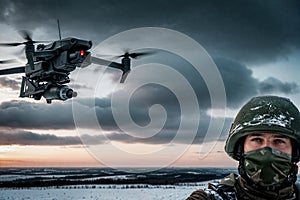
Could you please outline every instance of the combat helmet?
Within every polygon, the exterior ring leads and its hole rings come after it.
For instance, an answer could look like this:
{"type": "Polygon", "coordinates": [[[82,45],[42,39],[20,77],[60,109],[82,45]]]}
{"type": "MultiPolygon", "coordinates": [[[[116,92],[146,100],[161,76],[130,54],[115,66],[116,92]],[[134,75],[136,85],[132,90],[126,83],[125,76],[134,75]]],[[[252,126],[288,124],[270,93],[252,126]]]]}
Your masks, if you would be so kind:
{"type": "Polygon", "coordinates": [[[287,136],[292,139],[293,147],[293,161],[298,163],[299,159],[300,135],[300,116],[299,111],[297,108],[289,99],[281,97],[275,96],[260,96],[253,98],[241,108],[232,124],[228,137],[226,141],[225,148],[226,153],[234,159],[239,161],[241,157],[242,149],[245,136],[251,133],[256,132],[268,132],[279,133],[287,136]]]}

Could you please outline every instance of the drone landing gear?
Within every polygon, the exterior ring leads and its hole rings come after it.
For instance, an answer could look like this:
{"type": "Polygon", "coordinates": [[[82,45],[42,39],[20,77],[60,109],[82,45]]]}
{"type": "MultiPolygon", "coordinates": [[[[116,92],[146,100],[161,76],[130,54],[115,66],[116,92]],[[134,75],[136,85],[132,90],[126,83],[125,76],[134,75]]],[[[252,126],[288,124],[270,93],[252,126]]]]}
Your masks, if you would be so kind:
{"type": "Polygon", "coordinates": [[[41,85],[31,80],[27,77],[22,76],[22,81],[20,93],[20,97],[26,97],[33,98],[36,100],[40,100],[42,96],[46,99],[47,103],[49,104],[54,100],[61,100],[65,101],[66,100],[77,96],[77,93],[72,89],[65,85],[54,83],[49,83],[41,85]]]}
{"type": "Polygon", "coordinates": [[[26,77],[23,76],[22,79],[21,87],[20,92],[20,97],[34,97],[34,93],[36,93],[36,90],[37,86],[31,81],[26,77]]]}

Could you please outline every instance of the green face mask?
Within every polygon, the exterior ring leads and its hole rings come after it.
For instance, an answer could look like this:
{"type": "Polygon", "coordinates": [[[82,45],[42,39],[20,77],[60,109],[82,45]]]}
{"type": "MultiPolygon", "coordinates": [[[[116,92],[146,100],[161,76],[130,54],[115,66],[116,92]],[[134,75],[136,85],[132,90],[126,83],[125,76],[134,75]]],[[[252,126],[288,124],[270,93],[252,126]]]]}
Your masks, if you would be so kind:
{"type": "Polygon", "coordinates": [[[286,180],[290,173],[293,164],[291,161],[291,155],[287,154],[275,149],[268,147],[263,148],[244,153],[244,167],[246,175],[255,183],[260,186],[266,187],[273,186],[279,186],[286,180]]]}

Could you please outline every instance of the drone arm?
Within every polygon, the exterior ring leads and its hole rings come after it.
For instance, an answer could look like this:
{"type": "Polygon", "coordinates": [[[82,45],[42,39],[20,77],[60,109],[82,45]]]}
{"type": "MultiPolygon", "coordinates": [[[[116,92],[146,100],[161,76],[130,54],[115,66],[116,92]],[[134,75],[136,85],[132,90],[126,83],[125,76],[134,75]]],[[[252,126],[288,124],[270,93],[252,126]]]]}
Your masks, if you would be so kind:
{"type": "Polygon", "coordinates": [[[42,51],[37,51],[33,54],[37,57],[46,56],[53,56],[58,54],[58,51],[56,50],[44,50],[42,51]]]}
{"type": "Polygon", "coordinates": [[[124,71],[124,66],[121,64],[115,62],[111,62],[108,66],[109,67],[119,69],[123,71],[124,71]]]}
{"type": "Polygon", "coordinates": [[[109,61],[95,57],[91,57],[92,59],[92,63],[100,65],[107,66],[113,68],[119,69],[123,71],[124,71],[124,67],[123,64],[118,63],[110,61],[109,61]]]}
{"type": "Polygon", "coordinates": [[[20,67],[12,68],[0,70],[0,75],[17,74],[15,73],[25,73],[25,66],[20,67]]]}

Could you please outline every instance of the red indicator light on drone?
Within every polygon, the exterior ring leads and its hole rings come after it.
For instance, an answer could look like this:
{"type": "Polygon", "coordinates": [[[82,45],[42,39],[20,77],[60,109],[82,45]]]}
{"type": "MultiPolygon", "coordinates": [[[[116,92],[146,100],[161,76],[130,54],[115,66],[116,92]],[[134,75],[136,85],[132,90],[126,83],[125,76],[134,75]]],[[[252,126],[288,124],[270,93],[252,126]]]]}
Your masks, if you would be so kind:
{"type": "Polygon", "coordinates": [[[80,55],[83,56],[85,55],[85,51],[84,50],[80,50],[80,55]]]}

